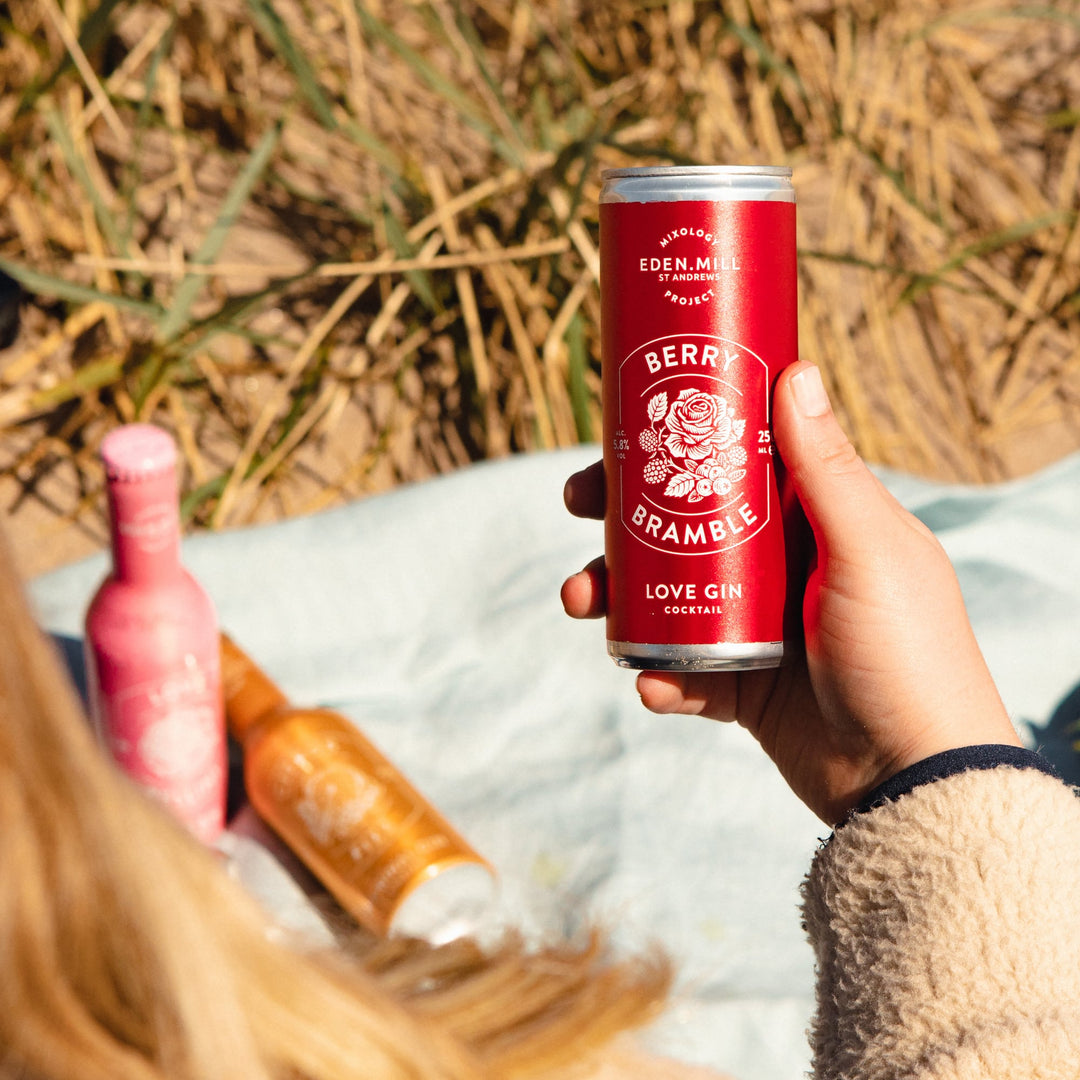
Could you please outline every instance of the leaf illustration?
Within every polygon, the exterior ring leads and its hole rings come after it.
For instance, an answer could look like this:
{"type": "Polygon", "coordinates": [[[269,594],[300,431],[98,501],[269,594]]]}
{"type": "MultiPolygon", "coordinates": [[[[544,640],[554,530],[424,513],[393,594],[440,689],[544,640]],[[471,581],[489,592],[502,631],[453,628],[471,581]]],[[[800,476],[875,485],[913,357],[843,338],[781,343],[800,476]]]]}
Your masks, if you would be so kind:
{"type": "Polygon", "coordinates": [[[729,472],[728,476],[733,483],[743,479],[746,475],[746,469],[729,472]]]}
{"type": "Polygon", "coordinates": [[[734,420],[732,424],[733,435],[738,439],[742,438],[745,430],[746,420],[744,419],[734,420]]]}
{"type": "Polygon", "coordinates": [[[688,502],[693,503],[703,501],[703,496],[699,495],[696,491],[690,494],[688,498],[688,502]]]}
{"type": "Polygon", "coordinates": [[[665,417],[668,409],[668,398],[666,392],[660,392],[652,397],[649,402],[647,408],[647,414],[650,421],[653,422],[659,421],[665,417]]]}
{"type": "Polygon", "coordinates": [[[680,472],[671,477],[664,492],[665,496],[674,497],[682,497],[686,495],[694,489],[696,484],[695,478],[691,475],[684,472],[680,472]]]}

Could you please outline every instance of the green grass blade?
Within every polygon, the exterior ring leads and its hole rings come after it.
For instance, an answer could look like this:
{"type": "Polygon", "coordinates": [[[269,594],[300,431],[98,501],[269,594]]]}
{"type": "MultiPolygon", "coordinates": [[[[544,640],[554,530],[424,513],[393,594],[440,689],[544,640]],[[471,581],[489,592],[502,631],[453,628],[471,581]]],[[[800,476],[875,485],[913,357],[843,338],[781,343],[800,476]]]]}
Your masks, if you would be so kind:
{"type": "Polygon", "coordinates": [[[60,112],[50,104],[43,111],[50,134],[60,149],[66,165],[74,178],[84,190],[91,203],[97,224],[111,251],[119,255],[128,255],[121,233],[116,224],[115,210],[106,204],[101,192],[94,184],[85,161],[76,149],[74,140],[60,112]]]}
{"type": "Polygon", "coordinates": [[[268,168],[266,176],[268,183],[282,191],[298,202],[307,204],[319,208],[329,208],[336,212],[344,215],[353,223],[365,229],[373,229],[375,219],[373,215],[364,213],[356,208],[345,205],[328,193],[324,193],[302,184],[293,176],[278,169],[277,161],[268,168]]]}
{"type": "Polygon", "coordinates": [[[1012,20],[1060,22],[1075,29],[1080,29],[1080,16],[1050,6],[1038,5],[1026,5],[1007,8],[951,12],[929,21],[921,28],[908,34],[904,42],[931,38],[941,27],[972,25],[993,21],[1012,20]]]}
{"type": "Polygon", "coordinates": [[[303,51],[292,38],[285,23],[278,14],[270,0],[248,0],[248,6],[258,27],[293,72],[301,91],[323,126],[334,131],[338,126],[334,117],[331,103],[319,82],[314,70],[303,51]]]}
{"type": "Polygon", "coordinates": [[[518,116],[508,107],[501,84],[492,74],[488,60],[490,54],[477,32],[475,24],[462,9],[459,0],[454,0],[453,7],[456,25],[469,50],[479,72],[493,97],[497,101],[500,110],[519,143],[524,146],[526,142],[518,116]]]}
{"type": "Polygon", "coordinates": [[[92,287],[67,281],[4,258],[0,258],[0,269],[19,282],[29,293],[55,297],[70,302],[82,304],[99,302],[146,317],[155,321],[159,320],[165,311],[161,305],[120,295],[107,293],[92,287]]]}
{"type": "Polygon", "coordinates": [[[878,262],[846,252],[831,252],[823,250],[806,248],[799,248],[798,253],[799,259],[814,259],[834,263],[840,265],[848,265],[901,277],[911,276],[912,270],[895,264],[878,262]]]}
{"type": "Polygon", "coordinates": [[[838,129],[838,133],[843,134],[865,158],[867,162],[874,166],[880,174],[891,182],[900,196],[926,219],[936,225],[941,226],[942,222],[940,213],[922,204],[915,193],[907,183],[901,170],[889,165],[878,151],[864,143],[851,132],[843,132],[838,129]]]}
{"type": "Polygon", "coordinates": [[[395,180],[399,179],[404,170],[404,166],[399,156],[372,132],[350,117],[341,124],[340,130],[347,134],[358,147],[371,155],[380,166],[395,180]]]}
{"type": "Polygon", "coordinates": [[[123,184],[121,191],[126,207],[125,219],[121,237],[125,251],[134,230],[139,211],[136,200],[142,180],[141,168],[143,137],[149,128],[154,109],[155,92],[160,65],[172,46],[176,25],[176,15],[173,11],[173,19],[168,29],[162,35],[150,58],[143,84],[143,97],[137,112],[133,134],[132,152],[125,166],[123,184]]]}
{"type": "Polygon", "coordinates": [[[797,87],[802,97],[806,98],[805,86],[795,69],[777,56],[757,30],[729,19],[726,24],[728,31],[746,48],[755,54],[762,69],[773,72],[786,79],[790,79],[797,87]]]}
{"type": "MultiPolygon", "coordinates": [[[[87,17],[79,30],[78,37],[79,44],[84,53],[92,53],[105,39],[111,28],[111,18],[113,10],[126,0],[102,0],[87,17]]],[[[35,75],[23,92],[15,113],[15,118],[19,118],[33,109],[44,95],[51,91],[61,77],[76,67],[72,58],[65,50],[62,60],[45,79],[35,75]]],[[[6,140],[0,141],[1,147],[6,140]]]]}
{"type": "Polygon", "coordinates": [[[964,248],[934,271],[920,275],[907,286],[898,302],[898,306],[911,302],[939,283],[944,276],[963,267],[969,261],[992,253],[1042,230],[1064,222],[1071,223],[1077,219],[1076,211],[1059,211],[1027,221],[1017,223],[983,237],[964,248]]]}
{"type": "Polygon", "coordinates": [[[575,313],[568,326],[565,338],[568,349],[569,369],[569,393],[578,439],[583,442],[592,442],[596,436],[592,423],[592,396],[586,380],[586,373],[589,367],[589,359],[585,331],[585,321],[580,311],[575,313]]]}
{"type": "Polygon", "coordinates": [[[185,526],[190,523],[204,502],[219,498],[223,492],[230,474],[224,473],[205,482],[192,490],[180,500],[180,513],[181,521],[185,526]]]}
{"type": "Polygon", "coordinates": [[[1045,120],[1048,127],[1052,129],[1059,129],[1075,127],[1080,124],[1080,109],[1076,108],[1066,108],[1046,115],[1045,120]]]}
{"type": "MultiPolygon", "coordinates": [[[[243,169],[226,196],[216,221],[206,235],[193,260],[196,264],[210,264],[217,258],[232,225],[266,167],[279,141],[281,126],[275,123],[264,135],[249,157],[243,169]]],[[[206,282],[205,275],[189,274],[182,279],[175,292],[169,310],[158,326],[157,340],[162,343],[169,343],[182,332],[188,321],[191,306],[206,282]]]]}
{"type": "Polygon", "coordinates": [[[222,333],[238,333],[252,340],[273,341],[278,339],[267,335],[252,335],[243,327],[247,320],[265,308],[268,301],[275,300],[297,282],[305,279],[306,275],[298,275],[286,279],[276,280],[263,289],[256,292],[227,298],[221,307],[203,319],[192,321],[185,330],[185,337],[182,348],[176,353],[179,358],[187,358],[207,346],[212,339],[222,333]]]}
{"type": "MultiPolygon", "coordinates": [[[[291,399],[289,412],[283,420],[274,442],[274,449],[282,443],[300,420],[323,375],[326,365],[326,356],[324,352],[299,385],[291,399]]],[[[225,472],[199,485],[180,501],[181,520],[186,524],[194,517],[204,503],[221,496],[232,476],[232,472],[225,472]]],[[[245,478],[252,475],[262,464],[267,455],[255,454],[245,471],[245,478]]]]}
{"type": "MultiPolygon", "coordinates": [[[[388,241],[400,258],[411,258],[417,254],[417,249],[408,241],[405,229],[393,214],[388,207],[384,207],[384,220],[388,241]]],[[[441,305],[436,297],[430,276],[427,272],[414,270],[403,274],[411,288],[421,301],[432,311],[441,311],[441,305]]]]}
{"type": "Polygon", "coordinates": [[[382,140],[351,117],[341,124],[335,117],[332,102],[319,82],[315,71],[306,55],[296,42],[270,0],[248,0],[248,6],[259,29],[293,73],[302,94],[309,104],[321,124],[328,130],[340,130],[350,137],[361,149],[368,153],[395,178],[401,175],[403,167],[398,155],[382,140]]]}
{"type": "Polygon", "coordinates": [[[71,377],[51,387],[36,392],[29,397],[28,405],[32,412],[47,412],[71,400],[82,397],[88,393],[115,382],[122,376],[124,364],[123,357],[114,355],[92,361],[79,368],[71,377]]]}
{"type": "Polygon", "coordinates": [[[388,46],[412,69],[415,74],[459,113],[467,124],[482,134],[492,148],[506,161],[520,167],[523,163],[520,153],[508,144],[492,125],[481,108],[457,86],[444,76],[419,53],[401,39],[386,25],[365,9],[362,0],[353,0],[355,9],[365,31],[388,46]]]}

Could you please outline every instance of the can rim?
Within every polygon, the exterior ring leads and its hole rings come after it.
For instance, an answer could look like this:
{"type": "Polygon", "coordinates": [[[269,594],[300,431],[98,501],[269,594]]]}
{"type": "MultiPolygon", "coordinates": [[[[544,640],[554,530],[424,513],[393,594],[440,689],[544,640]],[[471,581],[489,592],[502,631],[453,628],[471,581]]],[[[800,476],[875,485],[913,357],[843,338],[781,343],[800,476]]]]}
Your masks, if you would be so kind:
{"type": "Polygon", "coordinates": [[[658,176],[714,176],[718,177],[731,176],[762,176],[788,178],[792,177],[792,168],[788,166],[707,165],[685,165],[659,166],[653,165],[616,168],[603,170],[601,176],[603,180],[631,177],[658,176]]]}

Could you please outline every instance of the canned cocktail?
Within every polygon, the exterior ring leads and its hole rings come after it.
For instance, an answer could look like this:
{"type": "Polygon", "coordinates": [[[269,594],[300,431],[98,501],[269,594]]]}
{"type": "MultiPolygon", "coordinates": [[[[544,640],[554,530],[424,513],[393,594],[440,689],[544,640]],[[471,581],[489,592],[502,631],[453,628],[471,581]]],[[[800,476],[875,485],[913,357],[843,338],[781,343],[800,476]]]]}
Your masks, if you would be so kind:
{"type": "Polygon", "coordinates": [[[790,169],[739,167],[649,167],[605,171],[600,208],[603,397],[609,654],[622,666],[678,670],[721,670],[777,666],[797,629],[802,521],[796,498],[788,490],[772,441],[769,400],[778,373],[797,358],[795,201],[790,169]]]}

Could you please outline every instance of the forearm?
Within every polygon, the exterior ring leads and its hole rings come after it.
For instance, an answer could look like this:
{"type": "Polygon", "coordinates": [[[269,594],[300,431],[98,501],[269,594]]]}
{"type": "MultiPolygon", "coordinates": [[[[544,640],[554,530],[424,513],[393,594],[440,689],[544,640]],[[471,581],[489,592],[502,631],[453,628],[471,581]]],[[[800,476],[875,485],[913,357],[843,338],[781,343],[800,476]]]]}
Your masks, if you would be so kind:
{"type": "Polygon", "coordinates": [[[913,1077],[1074,1077],[1080,1054],[1080,802],[1066,785],[1033,769],[972,770],[926,784],[845,823],[818,854],[804,888],[804,920],[818,960],[818,1012],[812,1034],[817,1080],[913,1077]]]}

